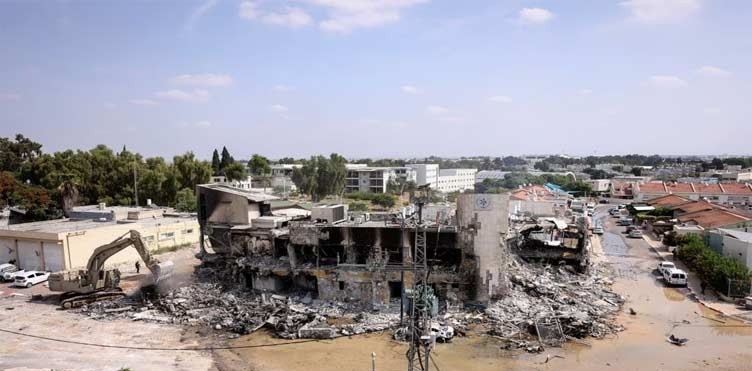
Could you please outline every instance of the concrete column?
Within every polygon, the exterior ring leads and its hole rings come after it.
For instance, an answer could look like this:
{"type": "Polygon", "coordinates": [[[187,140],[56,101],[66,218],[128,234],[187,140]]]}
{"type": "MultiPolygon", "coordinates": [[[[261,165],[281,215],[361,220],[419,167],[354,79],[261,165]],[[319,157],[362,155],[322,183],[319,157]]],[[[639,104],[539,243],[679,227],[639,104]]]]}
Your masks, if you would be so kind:
{"type": "Polygon", "coordinates": [[[297,265],[297,261],[296,252],[294,247],[293,244],[288,241],[286,244],[286,248],[291,268],[291,269],[295,269],[297,265]]]}

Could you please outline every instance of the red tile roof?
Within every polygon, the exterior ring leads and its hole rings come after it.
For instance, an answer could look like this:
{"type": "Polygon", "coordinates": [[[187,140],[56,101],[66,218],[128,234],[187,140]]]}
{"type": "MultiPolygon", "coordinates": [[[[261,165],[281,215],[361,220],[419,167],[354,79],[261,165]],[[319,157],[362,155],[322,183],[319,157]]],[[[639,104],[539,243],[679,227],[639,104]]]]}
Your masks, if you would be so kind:
{"type": "Polygon", "coordinates": [[[682,215],[677,218],[680,222],[684,223],[692,221],[706,229],[728,226],[734,224],[752,221],[752,219],[744,216],[739,215],[729,211],[721,209],[712,209],[710,210],[706,210],[689,213],[682,215]]]}
{"type": "Polygon", "coordinates": [[[646,201],[648,205],[656,207],[671,207],[687,203],[691,201],[690,199],[676,195],[672,194],[668,194],[666,195],[657,197],[646,201]]]}
{"type": "Polygon", "coordinates": [[[749,184],[736,183],[716,184],[692,183],[675,183],[653,182],[642,184],[638,186],[641,193],[688,193],[711,194],[719,194],[723,193],[730,194],[752,194],[752,186],[749,184]]]}

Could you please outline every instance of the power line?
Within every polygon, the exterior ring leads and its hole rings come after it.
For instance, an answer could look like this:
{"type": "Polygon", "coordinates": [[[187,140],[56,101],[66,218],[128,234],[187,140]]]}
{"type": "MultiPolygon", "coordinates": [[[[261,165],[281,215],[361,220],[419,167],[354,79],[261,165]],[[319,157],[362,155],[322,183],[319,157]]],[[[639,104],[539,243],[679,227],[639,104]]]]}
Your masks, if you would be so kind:
{"type": "Polygon", "coordinates": [[[322,341],[317,339],[311,339],[292,342],[287,342],[271,344],[236,346],[204,347],[182,348],[169,348],[149,347],[129,346],[117,345],[101,344],[53,338],[44,336],[25,333],[0,328],[0,332],[43,340],[68,344],[105,348],[109,348],[131,350],[156,351],[204,351],[227,350],[239,349],[262,348],[280,346],[291,345],[322,341]]]}

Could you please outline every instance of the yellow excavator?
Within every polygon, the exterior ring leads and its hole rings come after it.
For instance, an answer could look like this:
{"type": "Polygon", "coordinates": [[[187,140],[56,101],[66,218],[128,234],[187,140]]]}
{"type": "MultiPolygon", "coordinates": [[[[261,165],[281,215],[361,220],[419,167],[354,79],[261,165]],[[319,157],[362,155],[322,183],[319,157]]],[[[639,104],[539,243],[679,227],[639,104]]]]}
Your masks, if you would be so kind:
{"type": "Polygon", "coordinates": [[[146,266],[151,271],[155,285],[172,275],[173,267],[172,261],[161,263],[151,256],[138,231],[132,230],[108,244],[96,248],[88,261],[86,270],[62,271],[51,274],[49,278],[49,289],[54,292],[62,292],[60,299],[61,306],[66,309],[77,307],[90,303],[122,297],[125,295],[119,285],[120,281],[120,273],[118,269],[104,270],[105,263],[113,255],[131,246],[135,248],[146,266]]]}

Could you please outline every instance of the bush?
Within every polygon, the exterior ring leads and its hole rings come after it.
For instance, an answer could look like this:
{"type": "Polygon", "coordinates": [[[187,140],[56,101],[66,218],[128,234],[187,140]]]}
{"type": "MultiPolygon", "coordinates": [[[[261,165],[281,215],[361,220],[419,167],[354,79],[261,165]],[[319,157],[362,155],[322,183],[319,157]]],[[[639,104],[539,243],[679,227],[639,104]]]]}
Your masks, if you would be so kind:
{"type": "Polygon", "coordinates": [[[689,235],[682,238],[681,245],[677,251],[677,257],[695,271],[702,279],[706,281],[719,292],[727,293],[729,280],[735,280],[750,281],[750,270],[742,263],[732,258],[722,256],[710,249],[700,237],[693,235],[689,235]]]}
{"type": "Polygon", "coordinates": [[[379,194],[375,194],[375,196],[370,200],[373,204],[381,206],[385,208],[390,208],[394,206],[396,202],[396,197],[390,194],[380,193],[379,194]]]}
{"type": "Polygon", "coordinates": [[[348,204],[348,210],[351,211],[368,211],[369,207],[368,203],[361,201],[353,201],[348,204]]]}

